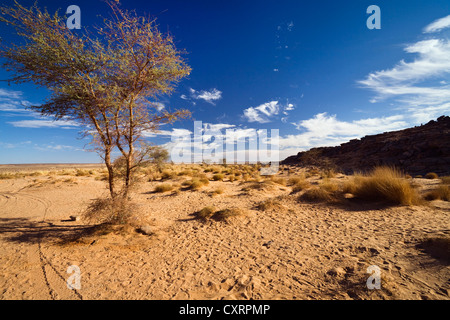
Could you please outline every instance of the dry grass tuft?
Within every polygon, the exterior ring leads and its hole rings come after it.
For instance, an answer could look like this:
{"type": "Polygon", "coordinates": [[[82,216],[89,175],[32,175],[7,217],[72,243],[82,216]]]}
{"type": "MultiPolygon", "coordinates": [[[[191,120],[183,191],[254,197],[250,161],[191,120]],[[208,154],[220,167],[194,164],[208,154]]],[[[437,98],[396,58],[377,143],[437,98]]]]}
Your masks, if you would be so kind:
{"type": "Polygon", "coordinates": [[[426,194],[425,193],[424,199],[430,201],[437,200],[450,201],[450,186],[446,185],[441,185],[436,188],[437,189],[432,190],[426,194]]]}
{"type": "Polygon", "coordinates": [[[224,174],[218,173],[219,174],[214,174],[212,178],[215,181],[223,181],[224,177],[224,174]]]}
{"type": "Polygon", "coordinates": [[[242,217],[248,214],[245,210],[238,208],[234,208],[226,209],[218,211],[213,207],[208,206],[202,209],[198,212],[196,214],[197,218],[198,218],[204,221],[210,220],[210,219],[218,221],[223,221],[228,222],[234,218],[238,217],[242,217]]]}
{"type": "Polygon", "coordinates": [[[356,176],[353,181],[356,185],[352,186],[347,185],[347,188],[352,189],[352,193],[358,198],[370,201],[386,201],[400,205],[418,205],[422,203],[421,199],[416,191],[411,184],[399,170],[389,167],[377,167],[368,175],[356,176]]]}
{"type": "Polygon", "coordinates": [[[269,180],[270,181],[254,181],[246,183],[243,184],[247,185],[245,187],[240,190],[246,192],[251,192],[252,190],[259,191],[271,191],[275,189],[275,183],[269,180]]]}
{"type": "Polygon", "coordinates": [[[163,183],[155,187],[154,192],[157,193],[162,193],[172,191],[174,188],[172,184],[167,183],[163,183]]]}
{"type": "Polygon", "coordinates": [[[127,199],[121,196],[117,196],[116,198],[98,198],[91,202],[91,203],[82,215],[83,219],[87,220],[90,223],[94,222],[95,223],[103,224],[104,223],[117,225],[120,224],[125,224],[129,223],[138,216],[137,206],[127,199]]]}
{"type": "Polygon", "coordinates": [[[211,218],[214,214],[216,211],[217,210],[213,207],[209,206],[202,209],[196,213],[197,218],[198,218],[202,220],[207,220],[211,218]]]}
{"type": "Polygon", "coordinates": [[[194,178],[191,180],[187,180],[182,183],[182,186],[186,187],[191,190],[198,190],[205,186],[209,184],[209,180],[206,178],[197,179],[199,178],[194,178]]]}
{"type": "Polygon", "coordinates": [[[247,215],[247,213],[245,210],[238,208],[229,208],[231,209],[226,209],[215,212],[213,216],[211,218],[217,221],[228,221],[233,218],[237,217],[241,217],[247,215]]]}
{"type": "Polygon", "coordinates": [[[275,199],[268,199],[264,201],[263,201],[258,204],[257,209],[261,211],[280,211],[284,209],[285,209],[281,202],[279,200],[275,199]]]}
{"type": "Polygon", "coordinates": [[[313,202],[330,202],[334,199],[331,192],[330,192],[323,188],[319,187],[313,187],[313,188],[306,190],[299,198],[299,200],[303,200],[313,202]]]}
{"type": "Polygon", "coordinates": [[[219,195],[224,193],[224,189],[222,188],[219,188],[215,189],[212,193],[212,195],[219,195]]]}
{"type": "Polygon", "coordinates": [[[439,177],[436,173],[432,172],[428,173],[425,175],[426,180],[427,179],[438,179],[439,177]]]}
{"type": "Polygon", "coordinates": [[[271,181],[272,181],[277,184],[284,186],[288,185],[287,184],[287,182],[285,178],[273,176],[271,177],[271,181]]]}
{"type": "Polygon", "coordinates": [[[446,176],[439,178],[441,179],[443,184],[450,184],[450,176],[446,176]]]}

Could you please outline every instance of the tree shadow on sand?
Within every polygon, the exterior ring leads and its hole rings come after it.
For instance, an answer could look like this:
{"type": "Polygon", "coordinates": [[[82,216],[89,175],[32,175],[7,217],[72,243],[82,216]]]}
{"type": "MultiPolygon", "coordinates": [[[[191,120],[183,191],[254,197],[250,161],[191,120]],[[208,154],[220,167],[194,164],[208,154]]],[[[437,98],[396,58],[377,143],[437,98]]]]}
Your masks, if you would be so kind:
{"type": "Polygon", "coordinates": [[[25,243],[36,244],[40,243],[63,244],[67,244],[73,242],[78,242],[85,238],[102,233],[102,232],[106,232],[104,225],[90,225],[74,224],[67,221],[61,221],[60,223],[40,221],[33,221],[23,218],[0,218],[0,235],[2,235],[6,241],[14,243],[25,243]]]}

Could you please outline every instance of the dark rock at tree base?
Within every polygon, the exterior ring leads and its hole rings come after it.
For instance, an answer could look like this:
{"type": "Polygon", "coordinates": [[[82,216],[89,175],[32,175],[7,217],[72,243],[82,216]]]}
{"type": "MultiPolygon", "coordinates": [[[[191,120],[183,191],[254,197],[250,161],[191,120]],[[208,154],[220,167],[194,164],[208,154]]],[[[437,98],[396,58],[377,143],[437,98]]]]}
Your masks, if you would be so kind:
{"type": "Polygon", "coordinates": [[[434,172],[440,175],[450,175],[450,116],[441,116],[436,121],[432,120],[427,124],[403,130],[368,136],[359,139],[355,139],[335,147],[324,147],[312,149],[287,158],[280,163],[286,165],[313,166],[338,169],[348,174],[356,172],[366,172],[378,165],[394,166],[411,175],[424,175],[429,172],[434,172]]]}

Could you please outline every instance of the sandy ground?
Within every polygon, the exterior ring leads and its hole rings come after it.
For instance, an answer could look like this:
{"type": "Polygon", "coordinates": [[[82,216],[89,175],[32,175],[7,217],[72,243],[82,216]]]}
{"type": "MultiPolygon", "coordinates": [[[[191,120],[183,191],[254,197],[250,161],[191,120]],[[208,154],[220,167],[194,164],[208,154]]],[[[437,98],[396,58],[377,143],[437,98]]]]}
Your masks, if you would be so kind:
{"type": "Polygon", "coordinates": [[[391,207],[357,204],[338,206],[299,202],[288,187],[279,185],[268,191],[243,192],[239,182],[212,182],[201,190],[159,194],[151,192],[160,182],[144,182],[134,196],[134,201],[140,205],[154,232],[151,236],[131,231],[86,237],[74,242],[74,236],[87,233],[93,227],[82,222],[69,221],[70,215],[79,215],[91,200],[107,194],[105,182],[96,180],[92,177],[74,177],[65,183],[62,176],[51,183],[46,183],[48,176],[0,180],[0,299],[277,299],[450,299],[450,271],[449,262],[421,245],[424,239],[450,235],[449,204],[437,202],[435,206],[391,207]],[[247,210],[248,215],[228,222],[211,221],[203,222],[195,218],[194,213],[209,205],[222,209],[235,207],[247,210]],[[366,269],[373,264],[381,269],[381,290],[369,290],[365,284],[369,276],[366,269]],[[81,272],[81,290],[69,290],[65,281],[72,275],[66,272],[70,265],[77,265],[81,272]],[[277,197],[283,205],[265,211],[257,210],[257,204],[264,200],[277,197]],[[210,191],[223,187],[224,193],[212,196],[210,191]]]}

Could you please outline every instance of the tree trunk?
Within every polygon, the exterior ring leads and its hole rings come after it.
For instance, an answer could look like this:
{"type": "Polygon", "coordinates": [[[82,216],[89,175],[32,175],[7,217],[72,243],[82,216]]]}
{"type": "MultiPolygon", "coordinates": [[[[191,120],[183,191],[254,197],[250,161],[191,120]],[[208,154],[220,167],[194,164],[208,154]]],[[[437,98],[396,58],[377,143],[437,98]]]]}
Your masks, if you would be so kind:
{"type": "Polygon", "coordinates": [[[115,193],[114,176],[114,172],[113,167],[111,163],[111,158],[110,151],[108,150],[106,151],[105,152],[105,164],[107,168],[108,172],[108,179],[110,194],[113,199],[114,199],[116,195],[115,193]]]}

